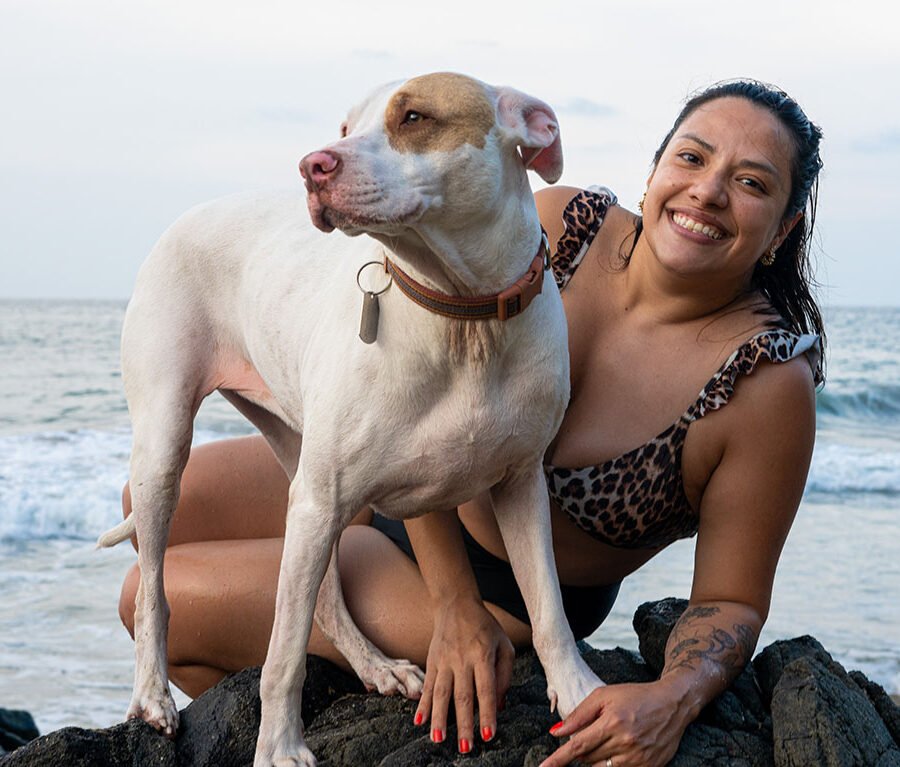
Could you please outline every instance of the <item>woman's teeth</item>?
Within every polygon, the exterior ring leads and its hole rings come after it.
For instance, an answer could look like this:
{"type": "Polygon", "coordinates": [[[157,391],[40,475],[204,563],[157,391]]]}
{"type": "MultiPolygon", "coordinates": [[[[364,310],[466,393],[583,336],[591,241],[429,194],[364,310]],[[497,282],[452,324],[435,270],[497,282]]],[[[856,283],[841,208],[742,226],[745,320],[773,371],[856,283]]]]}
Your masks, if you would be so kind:
{"type": "Polygon", "coordinates": [[[674,223],[680,227],[696,233],[700,233],[714,240],[718,240],[723,237],[723,233],[715,227],[696,221],[689,217],[680,213],[676,213],[672,215],[674,223]]]}

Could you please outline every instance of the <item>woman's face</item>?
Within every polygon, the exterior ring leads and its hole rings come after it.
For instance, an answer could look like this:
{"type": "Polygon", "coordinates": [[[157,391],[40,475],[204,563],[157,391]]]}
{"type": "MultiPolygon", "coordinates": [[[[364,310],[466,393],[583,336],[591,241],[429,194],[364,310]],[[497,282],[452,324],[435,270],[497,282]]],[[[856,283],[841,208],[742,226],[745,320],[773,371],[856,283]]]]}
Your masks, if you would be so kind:
{"type": "Polygon", "coordinates": [[[643,209],[645,232],[649,246],[662,266],[686,278],[693,275],[737,280],[746,285],[757,261],[772,244],[779,245],[801,214],[789,221],[782,221],[790,193],[793,143],[789,132],[771,112],[740,97],[723,97],[700,106],[677,128],[651,176],[643,209]]]}

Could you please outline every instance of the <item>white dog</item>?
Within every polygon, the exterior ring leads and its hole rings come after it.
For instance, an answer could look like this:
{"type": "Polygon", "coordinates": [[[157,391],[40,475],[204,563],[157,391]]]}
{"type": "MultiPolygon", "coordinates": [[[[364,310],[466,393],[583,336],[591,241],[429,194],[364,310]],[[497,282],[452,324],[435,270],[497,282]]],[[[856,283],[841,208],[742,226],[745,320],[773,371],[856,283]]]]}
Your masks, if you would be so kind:
{"type": "Polygon", "coordinates": [[[163,554],[191,442],[192,422],[202,399],[217,389],[262,431],[292,481],[273,632],[261,678],[262,717],[255,766],[316,764],[304,741],[300,698],[317,593],[319,623],[364,682],[384,692],[420,693],[423,675],[413,664],[386,658],[354,627],[340,592],[335,542],[348,521],[366,504],[394,520],[449,508],[489,488],[504,541],[532,621],[534,646],[547,673],[549,697],[565,714],[600,683],[578,654],[562,608],[552,549],[542,455],[561,422],[569,391],[566,325],[559,293],[547,269],[547,249],[525,173],[529,166],[551,183],[561,175],[562,159],[555,114],[540,100],[453,74],[432,74],[379,90],[350,113],[340,140],[301,160],[313,229],[295,195],[233,197],[195,208],[166,232],[142,268],[125,319],[122,344],[123,377],[135,434],[129,475],[134,514],[99,540],[109,546],[137,531],[141,577],[135,617],[136,662],[135,689],[128,713],[173,736],[179,719],[167,683],[167,609],[163,588],[163,554]],[[326,237],[333,228],[369,238],[326,237]]]}

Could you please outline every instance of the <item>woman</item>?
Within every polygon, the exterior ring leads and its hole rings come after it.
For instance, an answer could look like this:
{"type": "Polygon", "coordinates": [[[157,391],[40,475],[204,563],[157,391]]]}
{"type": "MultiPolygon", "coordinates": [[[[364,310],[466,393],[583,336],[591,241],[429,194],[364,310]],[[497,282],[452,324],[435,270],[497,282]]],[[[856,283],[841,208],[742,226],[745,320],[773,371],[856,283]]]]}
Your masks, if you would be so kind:
{"type": "MultiPolygon", "coordinates": [[[[640,218],[617,206],[611,192],[554,188],[536,195],[542,221],[558,251],[553,263],[569,323],[572,396],[564,421],[546,456],[554,541],[566,612],[576,636],[587,636],[601,624],[613,603],[620,581],[676,539],[698,534],[690,606],[673,629],[661,678],[651,684],[606,686],[595,691],[553,732],[573,737],[545,763],[559,766],[573,759],[618,767],[665,764],[672,756],[689,721],[731,682],[750,658],[768,610],[775,568],[802,494],[814,441],[814,388],[820,380],[821,317],[808,288],[807,246],[814,218],[821,133],[786,95],[755,82],[719,84],[689,101],[656,154],[640,218]]],[[[528,619],[505,559],[502,541],[485,498],[476,498],[454,514],[428,515],[401,527],[364,513],[341,537],[341,576],[349,608],[361,629],[388,654],[427,664],[425,689],[415,715],[417,725],[429,720],[433,740],[444,740],[451,697],[456,709],[460,753],[470,751],[474,736],[474,700],[478,702],[480,736],[489,741],[496,732],[496,708],[509,684],[512,649],[530,642],[528,619]]],[[[228,672],[263,662],[272,620],[287,484],[268,448],[257,437],[201,447],[188,463],[166,563],[166,589],[171,604],[170,675],[183,690],[196,695],[228,672]]],[[[138,574],[132,569],[122,590],[121,613],[130,629],[138,574]]],[[[315,628],[309,652],[342,661],[315,628]]]]}

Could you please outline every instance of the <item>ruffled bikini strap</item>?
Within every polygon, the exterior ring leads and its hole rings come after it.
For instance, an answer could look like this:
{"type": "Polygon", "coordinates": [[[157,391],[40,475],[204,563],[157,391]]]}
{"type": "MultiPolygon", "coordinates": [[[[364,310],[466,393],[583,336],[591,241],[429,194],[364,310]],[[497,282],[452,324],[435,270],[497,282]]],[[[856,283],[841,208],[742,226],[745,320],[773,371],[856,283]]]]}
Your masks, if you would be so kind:
{"type": "Polygon", "coordinates": [[[599,186],[591,186],[574,196],[561,214],[566,228],[558,241],[555,254],[551,260],[551,267],[558,286],[562,290],[571,278],[591,244],[604,220],[610,207],[617,203],[616,195],[609,189],[599,186]]]}
{"type": "Polygon", "coordinates": [[[729,401],[733,393],[736,382],[740,376],[752,374],[761,360],[780,364],[805,354],[813,372],[816,385],[820,384],[822,379],[821,360],[821,348],[819,336],[814,334],[799,335],[784,329],[772,329],[758,334],[734,351],[701,391],[697,400],[685,414],[685,420],[692,421],[702,417],[708,412],[719,409],[729,401]]]}

